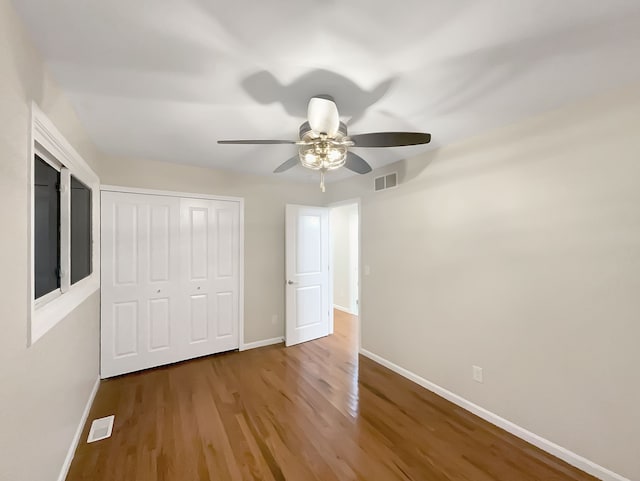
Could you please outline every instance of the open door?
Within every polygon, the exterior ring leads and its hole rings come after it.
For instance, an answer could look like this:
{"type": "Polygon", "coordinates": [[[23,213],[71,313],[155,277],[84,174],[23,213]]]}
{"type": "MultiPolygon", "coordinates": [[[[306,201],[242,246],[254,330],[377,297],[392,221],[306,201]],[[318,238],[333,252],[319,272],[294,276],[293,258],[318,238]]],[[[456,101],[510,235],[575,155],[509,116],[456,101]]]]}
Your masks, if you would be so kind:
{"type": "Polygon", "coordinates": [[[286,335],[285,344],[289,346],[328,335],[330,314],[329,297],[329,212],[328,208],[294,205],[286,205],[286,212],[286,335]]]}

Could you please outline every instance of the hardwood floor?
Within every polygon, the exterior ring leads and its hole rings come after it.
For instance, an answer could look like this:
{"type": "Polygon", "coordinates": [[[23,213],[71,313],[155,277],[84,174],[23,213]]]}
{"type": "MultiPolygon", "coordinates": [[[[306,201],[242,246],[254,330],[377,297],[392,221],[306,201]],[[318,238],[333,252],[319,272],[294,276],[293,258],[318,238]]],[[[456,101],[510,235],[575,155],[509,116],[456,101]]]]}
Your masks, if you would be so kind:
{"type": "Polygon", "coordinates": [[[334,335],[290,348],[278,345],[243,352],[218,355],[112,379],[102,383],[67,478],[71,481],[203,481],[208,480],[329,481],[333,480],[516,481],[595,480],[578,470],[499,429],[366,358],[356,355],[356,323],[353,317],[336,310],[334,335]],[[112,437],[92,444],[85,444],[91,419],[116,414],[112,437]]]}

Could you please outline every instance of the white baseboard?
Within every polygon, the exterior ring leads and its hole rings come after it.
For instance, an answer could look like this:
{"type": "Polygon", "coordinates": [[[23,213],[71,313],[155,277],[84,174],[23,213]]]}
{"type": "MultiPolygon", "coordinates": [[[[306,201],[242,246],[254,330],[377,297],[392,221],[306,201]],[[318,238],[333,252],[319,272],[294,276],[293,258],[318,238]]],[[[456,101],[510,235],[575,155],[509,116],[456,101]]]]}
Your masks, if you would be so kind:
{"type": "Polygon", "coordinates": [[[350,309],[347,308],[336,304],[334,304],[333,306],[335,310],[336,309],[349,314],[354,315],[358,315],[350,309]]]}
{"type": "Polygon", "coordinates": [[[75,453],[85,424],[89,415],[90,410],[98,390],[100,383],[100,377],[98,376],[90,394],[86,404],[75,434],[60,472],[58,479],[58,481],[65,481],[75,453]]]}
{"type": "Polygon", "coordinates": [[[267,339],[243,344],[239,349],[241,351],[258,348],[280,343],[284,341],[284,337],[277,337],[275,338],[267,339]]]}
{"type": "Polygon", "coordinates": [[[575,467],[604,481],[630,481],[630,480],[579,455],[517,425],[427,380],[408,370],[403,368],[384,358],[362,348],[359,352],[365,356],[432,392],[487,421],[545,451],[575,467]]]}

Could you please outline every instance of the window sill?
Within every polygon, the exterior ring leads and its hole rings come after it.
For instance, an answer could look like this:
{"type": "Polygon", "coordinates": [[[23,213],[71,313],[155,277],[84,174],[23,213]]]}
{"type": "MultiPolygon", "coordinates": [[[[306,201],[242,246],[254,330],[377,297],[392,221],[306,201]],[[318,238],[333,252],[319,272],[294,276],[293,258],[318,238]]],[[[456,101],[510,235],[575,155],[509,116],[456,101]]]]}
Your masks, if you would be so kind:
{"type": "Polygon", "coordinates": [[[99,289],[99,281],[95,272],[92,275],[74,285],[66,292],[43,305],[36,307],[32,304],[30,331],[30,340],[29,345],[32,345],[62,320],[66,317],[90,296],[99,289]]]}

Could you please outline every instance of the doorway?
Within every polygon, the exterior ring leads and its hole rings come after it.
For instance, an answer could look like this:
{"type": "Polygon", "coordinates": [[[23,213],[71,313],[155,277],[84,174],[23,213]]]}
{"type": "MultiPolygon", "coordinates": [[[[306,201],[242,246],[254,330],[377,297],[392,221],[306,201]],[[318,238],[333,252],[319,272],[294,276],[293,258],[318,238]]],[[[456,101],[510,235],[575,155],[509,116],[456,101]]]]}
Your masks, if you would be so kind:
{"type": "Polygon", "coordinates": [[[336,314],[333,318],[333,322],[356,322],[354,328],[357,332],[356,338],[359,339],[360,293],[360,268],[359,264],[360,254],[359,250],[360,236],[359,202],[355,199],[330,206],[329,220],[330,224],[331,262],[331,276],[333,308],[336,314]],[[339,313],[351,314],[351,316],[343,316],[339,313]]]}

